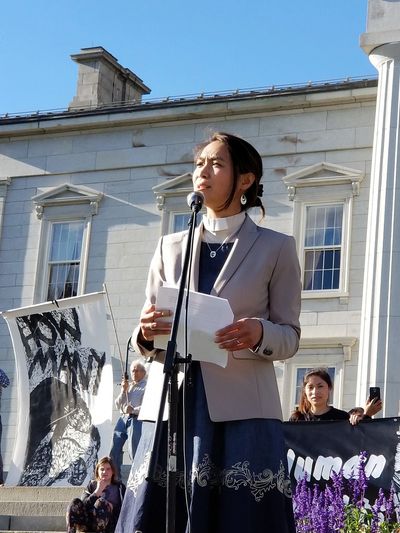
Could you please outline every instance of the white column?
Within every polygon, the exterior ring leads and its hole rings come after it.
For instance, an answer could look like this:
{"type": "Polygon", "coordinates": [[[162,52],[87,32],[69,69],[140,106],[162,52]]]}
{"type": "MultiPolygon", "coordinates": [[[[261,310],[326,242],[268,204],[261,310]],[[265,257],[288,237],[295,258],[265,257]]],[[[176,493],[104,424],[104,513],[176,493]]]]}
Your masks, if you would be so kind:
{"type": "Polygon", "coordinates": [[[396,416],[399,410],[400,390],[400,152],[399,148],[400,116],[400,95],[399,91],[400,73],[400,43],[396,42],[376,47],[369,56],[379,75],[372,163],[363,294],[357,392],[357,403],[362,405],[367,397],[369,386],[380,386],[384,405],[383,416],[396,416]]]}

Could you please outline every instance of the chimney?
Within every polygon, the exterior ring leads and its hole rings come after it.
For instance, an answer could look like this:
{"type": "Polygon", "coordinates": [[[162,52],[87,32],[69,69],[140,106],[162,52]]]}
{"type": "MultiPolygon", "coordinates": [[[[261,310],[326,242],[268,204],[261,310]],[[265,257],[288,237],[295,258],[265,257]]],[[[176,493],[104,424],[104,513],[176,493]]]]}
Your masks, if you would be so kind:
{"type": "Polygon", "coordinates": [[[69,109],[90,107],[91,108],[116,103],[140,103],[144,94],[149,94],[151,90],[144,84],[142,80],[131,71],[118,63],[118,60],[102,47],[93,47],[89,48],[82,48],[80,53],[71,55],[72,60],[78,63],[79,67],[76,97],[69,103],[69,109]]]}

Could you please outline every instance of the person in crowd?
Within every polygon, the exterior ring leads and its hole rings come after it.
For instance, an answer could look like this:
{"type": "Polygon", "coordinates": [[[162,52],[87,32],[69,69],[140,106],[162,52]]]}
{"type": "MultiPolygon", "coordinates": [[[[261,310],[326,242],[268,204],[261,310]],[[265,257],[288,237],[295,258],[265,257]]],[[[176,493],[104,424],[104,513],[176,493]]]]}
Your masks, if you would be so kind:
{"type": "Polygon", "coordinates": [[[367,398],[366,402],[364,407],[355,407],[349,410],[350,423],[354,424],[361,420],[365,420],[372,419],[373,416],[382,410],[383,404],[382,399],[375,399],[367,398]]]}
{"type": "Polygon", "coordinates": [[[1,447],[2,428],[1,413],[1,400],[2,392],[3,388],[5,388],[9,386],[10,382],[8,377],[4,371],[0,368],[0,486],[4,486],[3,458],[2,460],[1,447]]]}
{"type": "Polygon", "coordinates": [[[358,410],[351,413],[341,410],[329,405],[330,395],[333,389],[333,384],[327,369],[323,368],[316,368],[309,371],[304,375],[299,405],[290,417],[289,421],[309,421],[332,420],[349,420],[352,425],[356,425],[363,417],[371,417],[379,411],[382,407],[382,402],[367,401],[365,410],[362,408],[362,413],[358,410]]]}
{"type": "Polygon", "coordinates": [[[115,401],[115,404],[121,415],[117,421],[113,433],[113,440],[110,454],[116,469],[117,475],[117,479],[121,479],[121,468],[123,457],[123,446],[128,439],[128,451],[131,461],[133,460],[141,434],[142,421],[137,419],[139,414],[147,382],[146,375],[146,368],[140,360],[134,360],[130,366],[131,380],[130,382],[124,377],[121,384],[121,390],[115,401]]]}
{"type": "MultiPolygon", "coordinates": [[[[246,141],[229,133],[216,133],[198,148],[193,175],[193,190],[203,192],[206,213],[195,231],[191,282],[196,291],[227,299],[234,314],[234,321],[214,333],[217,348],[227,352],[228,362],[225,368],[212,363],[191,362],[190,380],[185,379],[179,393],[180,422],[177,443],[177,479],[175,515],[176,533],[230,533],[237,531],[280,533],[295,532],[281,417],[281,408],[273,362],[289,358],[297,352],[300,334],[299,318],[301,286],[299,265],[294,238],[257,225],[247,213],[249,208],[260,207],[263,215],[261,178],[263,173],[261,155],[246,141]]],[[[128,488],[116,532],[160,533],[165,531],[166,517],[165,508],[166,442],[167,426],[165,421],[157,463],[157,473],[152,480],[146,479],[146,468],[159,406],[150,391],[163,372],[164,351],[157,349],[157,336],[170,334],[173,310],[157,307],[157,290],[163,284],[179,286],[183,258],[186,248],[187,230],[160,238],[150,267],[145,302],[138,325],[132,336],[133,349],[152,359],[141,416],[146,416],[139,445],[128,481],[128,488]]]]}
{"type": "Polygon", "coordinates": [[[106,533],[113,533],[117,522],[125,492],[125,486],[123,483],[116,481],[116,473],[114,464],[110,457],[103,457],[97,463],[95,469],[95,479],[90,481],[81,499],[75,498],[70,504],[67,509],[66,517],[67,527],[67,533],[76,533],[76,531],[100,531],[106,533]]]}

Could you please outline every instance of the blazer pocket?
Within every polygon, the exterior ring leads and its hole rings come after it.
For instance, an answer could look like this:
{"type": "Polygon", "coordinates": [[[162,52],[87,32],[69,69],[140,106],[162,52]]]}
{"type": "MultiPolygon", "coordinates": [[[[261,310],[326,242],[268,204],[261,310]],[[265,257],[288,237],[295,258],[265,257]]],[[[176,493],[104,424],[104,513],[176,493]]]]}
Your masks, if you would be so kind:
{"type": "Polygon", "coordinates": [[[247,360],[265,361],[265,358],[261,357],[258,355],[246,349],[247,350],[244,350],[229,352],[232,356],[234,359],[247,360]]]}

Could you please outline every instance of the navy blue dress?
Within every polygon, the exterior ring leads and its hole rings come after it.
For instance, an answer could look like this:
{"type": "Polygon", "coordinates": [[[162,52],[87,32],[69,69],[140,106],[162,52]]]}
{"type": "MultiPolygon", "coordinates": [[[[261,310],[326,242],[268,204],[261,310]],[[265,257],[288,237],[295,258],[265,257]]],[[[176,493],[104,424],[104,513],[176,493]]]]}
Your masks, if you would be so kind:
{"type": "MultiPolygon", "coordinates": [[[[186,387],[185,398],[185,432],[186,470],[184,466],[182,441],[178,443],[177,487],[176,492],[176,533],[295,533],[292,505],[290,480],[288,476],[281,420],[256,419],[222,422],[212,422],[209,415],[200,365],[194,361],[191,366],[191,385],[186,387]]],[[[163,430],[161,447],[162,453],[158,459],[156,479],[150,482],[145,480],[155,424],[151,422],[144,422],[140,441],[127,484],[127,490],[116,531],[118,533],[166,533],[166,496],[167,422],[163,430]]],[[[227,244],[219,249],[215,258],[211,259],[207,245],[202,243],[199,292],[209,293],[233,245],[227,244]]],[[[182,435],[183,413],[181,388],[180,393],[178,435],[182,435]]],[[[210,248],[216,250],[220,245],[209,244],[210,248]]]]}

